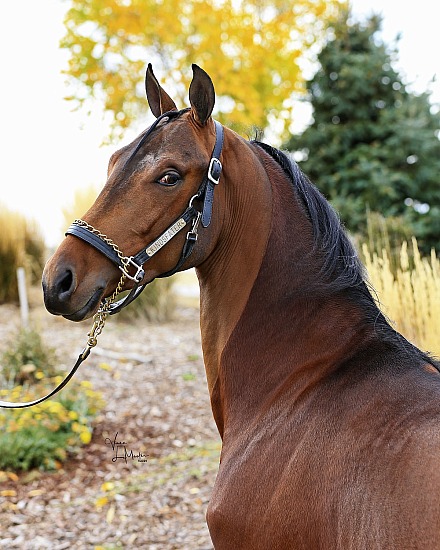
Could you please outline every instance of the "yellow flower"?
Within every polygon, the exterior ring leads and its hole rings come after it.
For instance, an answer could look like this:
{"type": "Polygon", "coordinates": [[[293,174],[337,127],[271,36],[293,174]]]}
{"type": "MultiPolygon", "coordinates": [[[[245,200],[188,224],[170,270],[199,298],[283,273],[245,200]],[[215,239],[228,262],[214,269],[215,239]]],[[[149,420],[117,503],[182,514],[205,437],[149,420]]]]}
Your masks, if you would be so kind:
{"type": "Polygon", "coordinates": [[[104,370],[109,371],[113,371],[112,366],[107,363],[102,362],[102,363],[99,364],[99,367],[104,370]]]}
{"type": "Polygon", "coordinates": [[[95,506],[98,508],[100,508],[104,506],[104,505],[108,503],[108,498],[105,496],[101,497],[99,497],[95,502],[95,506]]]}
{"type": "Polygon", "coordinates": [[[81,434],[80,432],[79,436],[81,440],[84,444],[89,444],[92,436],[90,431],[86,430],[88,431],[81,431],[81,434]]]}
{"type": "Polygon", "coordinates": [[[60,413],[64,411],[64,407],[57,401],[49,401],[47,405],[47,408],[48,412],[56,414],[60,413]]]}

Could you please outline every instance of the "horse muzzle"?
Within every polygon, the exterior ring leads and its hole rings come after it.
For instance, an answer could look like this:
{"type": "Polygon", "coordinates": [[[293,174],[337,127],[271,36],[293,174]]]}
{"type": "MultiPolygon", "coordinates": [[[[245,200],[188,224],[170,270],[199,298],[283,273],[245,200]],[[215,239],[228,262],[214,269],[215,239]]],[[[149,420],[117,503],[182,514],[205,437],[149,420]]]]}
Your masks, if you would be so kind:
{"type": "Polygon", "coordinates": [[[57,315],[61,315],[70,320],[75,321],[81,321],[90,317],[96,312],[103,297],[106,286],[105,281],[95,280],[91,287],[85,283],[78,285],[78,276],[75,268],[62,262],[55,262],[53,257],[45,267],[42,280],[45,307],[52,314],[57,315]]]}

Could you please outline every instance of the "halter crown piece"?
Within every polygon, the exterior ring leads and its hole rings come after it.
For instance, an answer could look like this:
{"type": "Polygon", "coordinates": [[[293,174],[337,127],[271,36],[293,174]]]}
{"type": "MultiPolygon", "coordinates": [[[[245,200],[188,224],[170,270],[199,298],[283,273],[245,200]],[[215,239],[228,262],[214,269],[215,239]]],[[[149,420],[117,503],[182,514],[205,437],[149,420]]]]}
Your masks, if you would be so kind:
{"type": "MultiPolygon", "coordinates": [[[[141,284],[145,274],[144,265],[164,246],[187,225],[192,224],[187,236],[179,259],[175,267],[159,276],[161,278],[171,276],[179,270],[190,256],[197,241],[200,222],[205,229],[211,223],[214,192],[215,186],[219,183],[222,167],[220,160],[223,144],[224,133],[222,125],[214,120],[216,135],[215,143],[207,172],[197,192],[191,199],[185,211],[162,234],[133,256],[125,256],[117,245],[108,237],[83,220],[79,219],[75,220],[67,230],[65,235],[72,235],[86,242],[103,254],[117,266],[122,272],[121,277],[112,295],[103,301],[93,319],[93,325],[89,333],[86,346],[79,356],[75,364],[60,384],[44,397],[28,402],[16,402],[0,401],[0,408],[21,408],[33,406],[46,400],[65,387],[82,363],[89,356],[91,349],[97,345],[97,339],[104,327],[108,315],[116,314],[137,298],[148,284],[141,284]],[[127,278],[134,282],[134,286],[123,299],[116,301],[117,297],[122,291],[127,278]],[[194,205],[196,201],[202,202],[202,209],[198,210],[194,205]]],[[[164,118],[173,119],[183,111],[171,111],[159,116],[143,137],[132,154],[132,158],[147,138],[164,118]]]]}

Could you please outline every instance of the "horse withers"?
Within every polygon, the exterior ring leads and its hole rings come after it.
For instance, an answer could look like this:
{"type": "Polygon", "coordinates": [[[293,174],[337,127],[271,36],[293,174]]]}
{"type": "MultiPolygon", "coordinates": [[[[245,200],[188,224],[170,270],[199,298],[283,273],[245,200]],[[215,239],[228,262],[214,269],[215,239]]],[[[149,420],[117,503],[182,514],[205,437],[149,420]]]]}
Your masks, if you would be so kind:
{"type": "Polygon", "coordinates": [[[82,233],[71,231],[46,265],[43,280],[46,307],[50,312],[78,322],[95,314],[103,299],[113,294],[122,274],[116,260],[100,246],[103,236],[131,259],[123,285],[127,289],[175,271],[195,267],[200,281],[202,346],[213,415],[223,442],[219,470],[206,517],[215,549],[373,550],[440,549],[440,380],[437,362],[404,339],[388,324],[371,295],[356,254],[337,217],[325,199],[286,155],[266,144],[244,139],[211,119],[215,96],[210,77],[196,65],[189,93],[190,108],[179,110],[157,81],[149,65],[146,78],[147,97],[157,123],[110,157],[107,182],[95,203],[79,223],[82,233]]]}

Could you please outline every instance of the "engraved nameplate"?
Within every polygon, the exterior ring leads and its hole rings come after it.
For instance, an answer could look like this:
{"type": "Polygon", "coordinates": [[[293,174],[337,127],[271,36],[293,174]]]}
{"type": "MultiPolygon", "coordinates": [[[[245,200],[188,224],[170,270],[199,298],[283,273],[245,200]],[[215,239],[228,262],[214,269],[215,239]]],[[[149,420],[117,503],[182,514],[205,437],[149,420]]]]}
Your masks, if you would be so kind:
{"type": "Polygon", "coordinates": [[[168,229],[155,241],[146,249],[146,253],[151,257],[166,244],[167,244],[172,237],[178,233],[181,229],[185,227],[186,223],[184,219],[182,218],[178,220],[168,229]]]}

